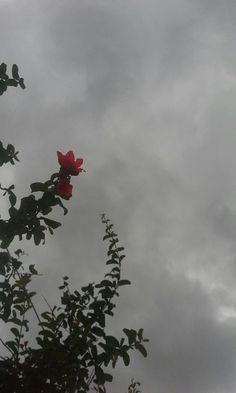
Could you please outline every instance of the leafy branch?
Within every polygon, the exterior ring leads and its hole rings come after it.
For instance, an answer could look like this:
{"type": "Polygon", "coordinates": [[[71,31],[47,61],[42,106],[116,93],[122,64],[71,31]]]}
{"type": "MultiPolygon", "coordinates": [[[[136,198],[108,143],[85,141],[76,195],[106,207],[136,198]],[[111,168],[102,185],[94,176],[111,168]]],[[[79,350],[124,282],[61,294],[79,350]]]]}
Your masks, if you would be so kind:
{"type": "MultiPolygon", "coordinates": [[[[28,287],[32,284],[32,278],[39,274],[32,263],[26,269],[26,264],[21,261],[25,254],[20,248],[11,255],[8,248],[15,238],[30,240],[32,237],[36,245],[44,243],[46,229],[52,234],[62,224],[47,217],[56,206],[62,207],[64,214],[68,212],[61,199],[68,200],[72,195],[71,176],[76,176],[85,170],[81,166],[84,159],[74,157],[74,153],[70,151],[64,155],[57,151],[60,170],[52,175],[46,182],[36,182],[31,185],[31,194],[21,199],[18,205],[14,185],[7,187],[0,185],[0,189],[9,200],[8,219],[0,219],[0,288],[0,320],[10,328],[13,338],[7,341],[0,338],[0,342],[8,353],[4,356],[0,356],[0,391],[7,393],[88,393],[93,382],[95,391],[99,393],[106,393],[106,383],[113,381],[113,375],[107,372],[109,366],[115,368],[120,358],[127,367],[130,362],[130,352],[137,349],[143,357],[148,355],[144,344],[149,340],[143,337],[143,329],[123,329],[123,336],[117,338],[107,332],[107,319],[114,316],[116,301],[122,286],[131,284],[129,280],[123,278],[121,274],[122,264],[125,257],[124,247],[120,246],[118,235],[114,232],[112,224],[105,214],[100,215],[102,222],[105,226],[105,233],[103,240],[108,242],[106,264],[110,269],[99,283],[92,282],[78,290],[70,290],[69,277],[65,276],[60,287],[60,299],[59,306],[51,306],[44,296],[48,309],[40,314],[37,310],[32,299],[37,294],[28,287]],[[38,331],[33,345],[29,345],[27,338],[30,330],[30,323],[28,319],[29,310],[33,310],[38,323],[38,331]]],[[[7,76],[7,65],[3,62],[0,66],[0,95],[4,94],[9,86],[25,88],[24,81],[19,75],[18,68],[14,63],[12,67],[12,77],[7,76]]],[[[0,140],[0,166],[9,163],[13,165],[18,161],[18,153],[13,145],[9,144],[5,148],[0,140]]],[[[140,383],[132,380],[127,393],[139,393],[140,383]]]]}

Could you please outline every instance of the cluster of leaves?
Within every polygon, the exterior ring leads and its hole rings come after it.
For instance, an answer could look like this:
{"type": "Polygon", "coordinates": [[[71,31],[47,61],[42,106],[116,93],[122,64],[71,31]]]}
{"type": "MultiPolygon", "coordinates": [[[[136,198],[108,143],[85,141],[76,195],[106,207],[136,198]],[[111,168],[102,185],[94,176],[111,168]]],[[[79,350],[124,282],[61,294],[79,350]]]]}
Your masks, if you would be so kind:
{"type": "Polygon", "coordinates": [[[15,87],[19,86],[23,89],[25,89],[24,79],[19,76],[18,66],[15,64],[13,64],[12,69],[12,78],[9,77],[7,73],[7,66],[5,63],[1,63],[0,66],[0,96],[4,93],[5,93],[8,87],[11,86],[15,87]]]}
{"type": "Polygon", "coordinates": [[[4,164],[8,163],[9,162],[13,165],[15,164],[14,160],[17,161],[19,161],[18,156],[17,158],[18,152],[16,152],[14,147],[12,144],[8,144],[6,148],[4,148],[3,144],[0,140],[0,167],[4,164]]]}
{"type": "Polygon", "coordinates": [[[106,226],[106,232],[103,239],[109,241],[106,265],[111,265],[111,269],[99,284],[92,283],[72,292],[69,287],[68,277],[63,277],[63,283],[59,288],[62,293],[60,306],[51,307],[39,316],[33,304],[32,299],[36,292],[29,291],[28,287],[33,275],[37,275],[34,265],[30,265],[27,273],[24,272],[21,258],[24,254],[21,249],[15,252],[16,257],[12,257],[8,251],[0,252],[0,274],[5,278],[0,284],[0,317],[5,323],[15,325],[10,329],[13,335],[13,339],[2,344],[9,350],[10,356],[2,357],[0,364],[0,387],[5,392],[25,393],[30,392],[87,392],[92,382],[96,384],[99,392],[105,392],[105,383],[112,381],[113,376],[105,371],[108,366],[115,367],[120,357],[127,367],[130,361],[129,350],[138,349],[145,358],[147,353],[143,343],[148,340],[143,337],[143,329],[123,329],[124,337],[119,339],[106,333],[106,321],[108,316],[114,316],[113,311],[115,307],[114,298],[119,295],[119,287],[130,284],[128,280],[121,279],[121,263],[124,258],[123,247],[119,247],[118,235],[112,230],[113,224],[102,214],[102,221],[106,226]],[[35,310],[40,330],[36,338],[38,347],[31,349],[25,336],[29,329],[27,314],[30,309],[35,310]]]}
{"type": "MultiPolygon", "coordinates": [[[[123,337],[119,338],[107,333],[107,317],[114,317],[115,300],[119,295],[120,287],[131,284],[129,280],[121,279],[121,266],[125,256],[123,252],[124,248],[119,246],[119,240],[117,235],[113,230],[113,226],[103,213],[100,218],[105,226],[105,233],[103,240],[108,242],[107,258],[106,265],[110,265],[110,270],[99,283],[90,283],[79,291],[70,289],[68,277],[64,277],[62,284],[59,288],[61,293],[59,306],[50,306],[46,299],[47,310],[39,314],[34,306],[33,299],[36,293],[30,289],[33,277],[38,275],[34,265],[29,265],[27,269],[22,260],[25,254],[21,249],[16,250],[13,257],[8,248],[16,236],[21,240],[25,236],[28,241],[32,236],[36,245],[45,240],[45,229],[51,232],[62,224],[47,217],[57,205],[63,208],[65,215],[67,211],[63,204],[61,198],[66,199],[56,194],[55,188],[58,178],[58,173],[54,173],[46,183],[31,183],[31,195],[21,199],[17,209],[17,198],[14,192],[14,185],[7,188],[0,186],[1,190],[8,196],[10,205],[8,219],[0,221],[0,284],[0,319],[8,328],[12,335],[12,339],[5,341],[0,337],[0,341],[5,352],[0,357],[0,391],[7,393],[84,393],[88,392],[93,382],[98,393],[106,393],[105,384],[112,381],[113,377],[107,370],[115,367],[120,358],[127,367],[130,361],[130,351],[137,350],[146,357],[147,353],[143,344],[148,340],[143,337],[143,329],[123,329],[123,337]],[[29,346],[30,323],[28,317],[30,309],[35,314],[39,329],[33,344],[29,346]],[[39,192],[41,196],[36,198],[34,194],[39,192]]],[[[0,148],[0,162],[5,163],[13,161],[2,154],[0,148]]],[[[136,389],[136,383],[131,382],[129,393],[138,393],[136,389]]]]}
{"type": "Polygon", "coordinates": [[[141,383],[133,380],[135,379],[131,379],[131,382],[128,388],[128,393],[140,393],[140,392],[139,388],[141,384],[139,384],[141,383]]]}
{"type": "Polygon", "coordinates": [[[54,230],[62,224],[45,216],[52,212],[54,206],[60,206],[66,215],[67,211],[62,201],[58,196],[56,192],[56,185],[58,177],[58,173],[54,173],[49,180],[44,183],[39,182],[31,184],[31,193],[29,196],[22,198],[18,208],[16,207],[17,197],[13,191],[15,187],[12,185],[7,188],[0,186],[0,189],[4,192],[3,196],[8,195],[9,199],[10,207],[8,210],[9,216],[7,220],[0,219],[0,232],[1,248],[6,249],[17,235],[20,241],[24,235],[27,240],[33,238],[35,244],[38,245],[42,242],[45,243],[45,231],[48,229],[52,235],[54,230]],[[33,193],[38,192],[43,193],[37,198],[33,193]]]}

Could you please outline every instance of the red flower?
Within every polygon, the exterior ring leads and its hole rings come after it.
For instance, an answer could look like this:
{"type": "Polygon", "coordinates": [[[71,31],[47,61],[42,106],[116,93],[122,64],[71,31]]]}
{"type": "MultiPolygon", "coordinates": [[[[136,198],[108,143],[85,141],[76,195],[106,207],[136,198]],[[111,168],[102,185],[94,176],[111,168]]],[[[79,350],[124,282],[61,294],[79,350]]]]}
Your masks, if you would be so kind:
{"type": "Polygon", "coordinates": [[[63,178],[59,180],[56,186],[56,190],[58,193],[59,194],[64,197],[71,197],[72,195],[72,190],[73,186],[71,185],[69,180],[67,178],[63,178]]]}
{"type": "Polygon", "coordinates": [[[62,171],[66,173],[66,175],[71,175],[76,176],[81,172],[85,170],[81,167],[81,166],[83,162],[83,160],[84,159],[80,158],[75,159],[73,151],[68,151],[64,156],[61,152],[57,151],[58,161],[61,167],[62,171]]]}

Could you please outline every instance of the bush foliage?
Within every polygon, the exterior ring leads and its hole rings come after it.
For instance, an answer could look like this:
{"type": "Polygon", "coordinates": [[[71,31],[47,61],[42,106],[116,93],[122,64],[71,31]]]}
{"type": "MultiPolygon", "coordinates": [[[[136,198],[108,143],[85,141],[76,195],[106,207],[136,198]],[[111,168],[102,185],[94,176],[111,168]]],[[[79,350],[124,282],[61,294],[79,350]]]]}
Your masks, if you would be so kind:
{"type": "MultiPolygon", "coordinates": [[[[8,219],[0,219],[0,319],[9,332],[11,337],[7,342],[0,338],[3,351],[0,357],[0,392],[9,393],[86,393],[93,387],[100,393],[106,392],[106,383],[112,381],[113,377],[109,370],[115,367],[120,358],[127,367],[130,362],[130,352],[137,349],[145,358],[147,354],[144,344],[147,339],[143,338],[143,329],[123,329],[123,335],[120,339],[107,333],[107,318],[113,317],[117,299],[121,287],[130,284],[129,280],[122,278],[121,269],[125,257],[124,248],[120,246],[118,237],[113,229],[113,225],[103,213],[100,218],[105,227],[103,240],[107,242],[107,263],[108,271],[101,282],[97,283],[92,282],[78,290],[71,290],[68,276],[62,278],[62,283],[59,287],[60,295],[59,305],[51,306],[45,298],[47,309],[39,314],[34,304],[35,292],[31,290],[33,278],[39,274],[34,264],[27,265],[24,261],[25,252],[20,249],[9,251],[14,239],[31,240],[38,246],[44,243],[47,230],[51,234],[62,224],[50,217],[55,206],[61,207],[65,215],[68,211],[64,204],[72,195],[71,176],[76,176],[83,171],[80,167],[83,160],[74,158],[73,151],[66,154],[58,153],[60,169],[44,182],[36,182],[32,184],[30,194],[18,201],[14,185],[8,187],[0,186],[2,193],[9,200],[8,219]],[[28,318],[31,309],[37,319],[38,329],[33,346],[29,344],[31,324],[28,318]]],[[[12,66],[12,78],[8,78],[6,66],[3,62],[0,66],[0,95],[4,94],[9,86],[25,88],[24,79],[19,77],[17,65],[12,66]]],[[[18,153],[12,143],[5,146],[0,141],[0,165],[13,164],[18,160],[18,153]]],[[[138,392],[139,383],[131,381],[128,392],[138,392]]]]}

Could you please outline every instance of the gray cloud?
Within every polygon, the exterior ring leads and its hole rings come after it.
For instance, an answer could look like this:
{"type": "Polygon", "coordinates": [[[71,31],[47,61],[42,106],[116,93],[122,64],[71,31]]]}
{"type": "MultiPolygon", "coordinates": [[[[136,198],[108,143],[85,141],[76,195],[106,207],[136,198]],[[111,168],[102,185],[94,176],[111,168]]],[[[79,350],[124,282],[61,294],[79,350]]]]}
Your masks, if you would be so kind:
{"type": "Polygon", "coordinates": [[[55,211],[55,217],[63,220],[63,227],[40,249],[26,243],[25,248],[39,265],[44,276],[34,284],[39,291],[46,293],[52,302],[56,301],[60,277],[68,273],[74,286],[101,279],[105,271],[104,262],[105,247],[102,243],[103,228],[99,220],[99,213],[107,212],[114,222],[127,254],[124,272],[132,281],[132,286],[124,290],[118,305],[116,321],[109,323],[110,329],[119,334],[122,327],[143,326],[151,341],[147,361],[136,355],[129,371],[120,365],[112,392],[125,391],[130,377],[140,377],[144,391],[167,393],[230,393],[235,391],[235,309],[236,305],[235,278],[235,148],[235,18],[236,8],[234,2],[169,0],[164,2],[154,1],[63,1],[23,1],[2,1],[0,5],[0,31],[3,38],[2,61],[18,64],[27,84],[26,91],[11,90],[1,100],[0,111],[3,141],[13,143],[20,151],[21,165],[1,171],[4,182],[15,182],[20,195],[27,193],[31,182],[45,179],[57,169],[56,150],[66,151],[72,149],[85,160],[86,174],[80,175],[74,184],[74,197],[68,204],[70,212],[65,218],[55,211]]]}

